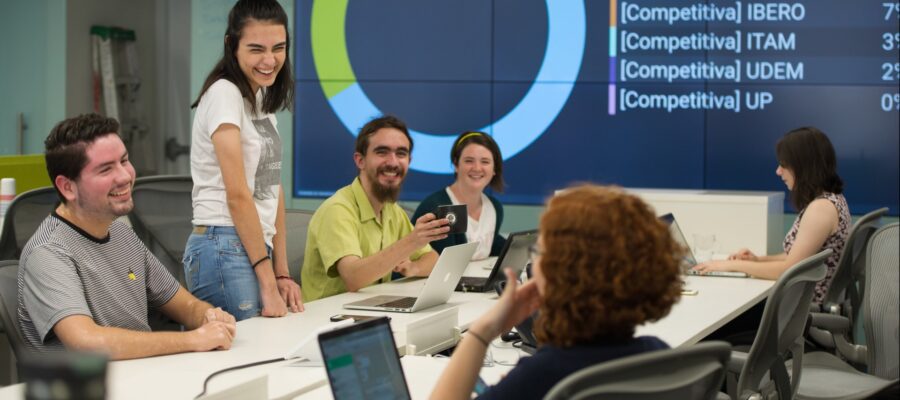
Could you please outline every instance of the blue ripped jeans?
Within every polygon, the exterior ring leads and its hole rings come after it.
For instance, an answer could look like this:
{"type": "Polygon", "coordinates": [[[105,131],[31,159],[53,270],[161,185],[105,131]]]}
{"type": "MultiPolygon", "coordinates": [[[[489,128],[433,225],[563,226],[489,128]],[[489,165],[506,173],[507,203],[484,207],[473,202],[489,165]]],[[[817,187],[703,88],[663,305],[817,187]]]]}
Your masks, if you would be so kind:
{"type": "MultiPolygon", "coordinates": [[[[234,316],[238,321],[260,315],[261,303],[258,281],[247,254],[234,227],[228,226],[209,226],[205,227],[196,227],[187,242],[183,260],[185,276],[188,288],[194,296],[226,311],[234,316]]],[[[268,248],[270,257],[272,250],[268,248]]]]}

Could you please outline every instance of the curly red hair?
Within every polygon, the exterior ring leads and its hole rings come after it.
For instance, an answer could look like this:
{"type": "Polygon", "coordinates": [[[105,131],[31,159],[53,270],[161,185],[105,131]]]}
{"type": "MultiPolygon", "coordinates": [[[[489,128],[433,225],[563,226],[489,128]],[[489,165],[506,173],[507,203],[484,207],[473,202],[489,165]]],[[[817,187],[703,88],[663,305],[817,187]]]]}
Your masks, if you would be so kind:
{"type": "Polygon", "coordinates": [[[605,341],[609,342],[622,341],[632,337],[636,326],[648,321],[655,321],[667,315],[674,303],[679,300],[683,284],[679,266],[682,250],[672,239],[667,228],[643,201],[619,188],[584,185],[568,189],[550,199],[540,222],[540,232],[543,248],[539,266],[546,282],[535,333],[541,342],[562,347],[605,341]]]}

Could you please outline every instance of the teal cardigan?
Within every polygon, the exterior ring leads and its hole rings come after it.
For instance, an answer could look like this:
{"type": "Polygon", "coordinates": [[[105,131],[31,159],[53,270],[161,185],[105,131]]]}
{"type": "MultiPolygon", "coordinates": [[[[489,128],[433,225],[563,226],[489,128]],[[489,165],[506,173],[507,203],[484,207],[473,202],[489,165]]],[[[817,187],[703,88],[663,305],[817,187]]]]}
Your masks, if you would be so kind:
{"type": "MultiPolygon", "coordinates": [[[[433,193],[424,199],[420,203],[412,217],[412,223],[415,224],[415,221],[424,214],[435,211],[439,205],[448,205],[452,203],[445,189],[442,189],[433,193]]],[[[485,194],[493,205],[496,213],[496,217],[495,232],[490,253],[491,256],[498,256],[504,246],[506,239],[499,234],[503,219],[503,206],[495,197],[485,194]]],[[[431,247],[440,254],[444,248],[451,246],[466,243],[467,241],[465,233],[449,234],[446,239],[437,240],[430,243],[431,247]]]]}

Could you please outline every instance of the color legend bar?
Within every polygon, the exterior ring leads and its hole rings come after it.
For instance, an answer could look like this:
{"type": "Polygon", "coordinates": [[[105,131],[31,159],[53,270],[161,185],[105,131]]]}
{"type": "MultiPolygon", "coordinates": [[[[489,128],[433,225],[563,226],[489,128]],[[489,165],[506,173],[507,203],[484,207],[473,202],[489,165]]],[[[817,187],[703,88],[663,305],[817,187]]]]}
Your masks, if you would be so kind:
{"type": "Polygon", "coordinates": [[[609,78],[608,101],[608,115],[616,115],[616,79],[617,49],[617,0],[610,0],[609,23],[609,78]]]}

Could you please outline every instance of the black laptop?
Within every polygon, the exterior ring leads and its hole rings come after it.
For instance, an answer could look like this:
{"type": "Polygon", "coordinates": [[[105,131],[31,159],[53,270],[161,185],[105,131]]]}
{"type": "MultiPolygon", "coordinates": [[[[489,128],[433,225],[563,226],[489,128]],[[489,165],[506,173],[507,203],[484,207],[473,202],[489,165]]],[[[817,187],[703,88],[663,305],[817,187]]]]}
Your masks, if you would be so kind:
{"type": "Polygon", "coordinates": [[[378,318],[353,324],[345,328],[329,331],[319,335],[319,345],[334,400],[365,399],[410,399],[409,393],[388,318],[378,318]]]}
{"type": "Polygon", "coordinates": [[[529,248],[536,244],[538,236],[538,230],[529,230],[527,231],[515,232],[510,234],[495,263],[488,277],[469,277],[463,276],[456,288],[456,291],[469,292],[482,292],[493,291],[495,283],[506,279],[503,270],[506,268],[512,268],[517,277],[525,269],[529,262],[529,248]]]}

